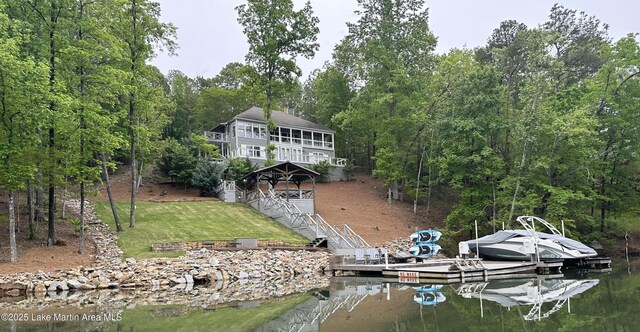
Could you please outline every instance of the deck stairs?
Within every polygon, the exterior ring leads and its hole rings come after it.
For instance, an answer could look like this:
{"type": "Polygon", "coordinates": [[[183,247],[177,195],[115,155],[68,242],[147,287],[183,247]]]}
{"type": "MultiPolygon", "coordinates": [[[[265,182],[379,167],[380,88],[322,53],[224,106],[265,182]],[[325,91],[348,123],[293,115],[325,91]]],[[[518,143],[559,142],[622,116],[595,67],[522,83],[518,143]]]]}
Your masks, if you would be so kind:
{"type": "Polygon", "coordinates": [[[304,236],[314,243],[319,244],[326,240],[327,248],[338,254],[347,255],[359,248],[372,248],[369,244],[346,224],[333,226],[328,223],[318,214],[313,215],[301,212],[296,205],[278,196],[271,189],[265,193],[261,189],[247,194],[246,201],[249,205],[279,222],[285,226],[304,236]]]}

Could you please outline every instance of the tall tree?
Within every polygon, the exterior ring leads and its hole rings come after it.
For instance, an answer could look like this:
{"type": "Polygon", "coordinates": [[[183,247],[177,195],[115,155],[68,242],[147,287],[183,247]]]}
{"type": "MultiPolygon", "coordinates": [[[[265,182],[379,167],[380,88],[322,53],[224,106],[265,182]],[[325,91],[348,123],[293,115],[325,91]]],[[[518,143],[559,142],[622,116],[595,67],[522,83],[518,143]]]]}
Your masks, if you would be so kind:
{"type": "Polygon", "coordinates": [[[129,75],[127,103],[128,107],[128,124],[131,166],[131,196],[129,220],[129,227],[135,228],[135,218],[136,196],[139,183],[139,156],[137,156],[140,131],[138,124],[138,117],[140,112],[144,112],[142,108],[150,106],[142,97],[141,91],[148,82],[144,77],[148,68],[145,62],[154,56],[154,46],[166,47],[172,53],[176,47],[173,40],[175,33],[175,27],[170,24],[159,22],[160,7],[158,3],[147,0],[119,0],[115,3],[118,7],[127,9],[118,12],[114,27],[116,35],[123,41],[126,54],[124,58],[124,68],[129,75]]]}
{"type": "Polygon", "coordinates": [[[34,177],[36,169],[31,157],[38,141],[37,130],[43,126],[39,119],[45,115],[45,99],[41,97],[47,95],[47,67],[43,64],[21,56],[20,47],[24,47],[29,41],[29,36],[25,34],[26,27],[23,23],[9,18],[3,11],[4,5],[0,2],[0,156],[2,171],[0,175],[0,188],[8,188],[8,210],[10,249],[10,259],[12,263],[17,262],[15,191],[23,188],[25,182],[34,177]]]}
{"type": "MultiPolygon", "coordinates": [[[[297,56],[308,58],[313,57],[320,46],[316,41],[318,32],[318,18],[313,15],[311,4],[308,0],[302,9],[297,11],[293,9],[293,4],[291,0],[248,0],[247,3],[236,7],[239,16],[237,21],[243,26],[249,45],[249,51],[246,57],[247,63],[255,68],[257,75],[257,83],[265,93],[266,101],[263,110],[270,130],[275,129],[275,125],[271,119],[271,111],[273,98],[279,96],[281,92],[288,89],[294,76],[301,77],[301,71],[297,66],[295,61],[297,56]]],[[[272,145],[268,144],[267,153],[267,163],[272,163],[274,158],[272,145]]]]}
{"type": "Polygon", "coordinates": [[[358,2],[361,9],[357,12],[360,16],[357,22],[348,24],[349,33],[335,49],[336,66],[352,77],[350,79],[359,89],[358,95],[352,100],[351,107],[343,117],[343,125],[348,125],[362,133],[368,133],[365,141],[374,142],[369,152],[375,161],[374,173],[385,181],[385,185],[392,188],[390,197],[397,197],[398,188],[405,177],[404,171],[407,165],[410,141],[405,133],[417,131],[416,122],[410,118],[419,108],[421,92],[428,79],[434,60],[432,53],[437,42],[428,25],[428,11],[423,0],[402,1],[398,0],[363,0],[358,2]]]}

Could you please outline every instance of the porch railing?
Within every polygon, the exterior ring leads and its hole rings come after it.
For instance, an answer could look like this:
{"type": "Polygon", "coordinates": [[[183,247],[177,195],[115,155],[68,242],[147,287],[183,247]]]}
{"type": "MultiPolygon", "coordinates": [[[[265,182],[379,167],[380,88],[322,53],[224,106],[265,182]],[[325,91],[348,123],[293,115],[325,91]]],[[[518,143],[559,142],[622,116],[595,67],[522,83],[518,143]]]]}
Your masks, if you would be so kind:
{"type": "Polygon", "coordinates": [[[228,136],[227,134],[218,132],[206,131],[205,130],[204,135],[209,141],[218,142],[227,142],[229,141],[228,136]]]}

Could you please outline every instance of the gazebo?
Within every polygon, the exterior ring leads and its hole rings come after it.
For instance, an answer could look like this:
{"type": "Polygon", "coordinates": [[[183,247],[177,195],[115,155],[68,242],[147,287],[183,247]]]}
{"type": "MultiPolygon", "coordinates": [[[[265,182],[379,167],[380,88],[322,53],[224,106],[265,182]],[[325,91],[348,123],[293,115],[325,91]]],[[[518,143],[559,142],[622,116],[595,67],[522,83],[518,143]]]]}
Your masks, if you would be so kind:
{"type": "Polygon", "coordinates": [[[300,211],[304,213],[315,214],[315,178],[321,174],[314,171],[287,161],[279,164],[259,169],[243,177],[242,179],[245,185],[246,190],[255,190],[259,186],[261,182],[266,182],[270,185],[269,189],[273,191],[275,196],[283,199],[296,205],[300,211]],[[302,182],[311,181],[311,188],[302,188],[302,182]]]}

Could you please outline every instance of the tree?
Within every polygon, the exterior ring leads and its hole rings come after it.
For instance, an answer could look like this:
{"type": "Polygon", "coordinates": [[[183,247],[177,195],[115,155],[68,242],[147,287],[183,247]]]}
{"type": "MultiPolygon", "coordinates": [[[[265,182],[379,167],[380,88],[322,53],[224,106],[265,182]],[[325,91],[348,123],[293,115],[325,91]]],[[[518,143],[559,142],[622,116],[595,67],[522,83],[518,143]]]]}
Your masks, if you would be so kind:
{"type": "Polygon", "coordinates": [[[349,33],[336,48],[334,55],[336,66],[349,77],[349,81],[358,89],[358,93],[351,101],[350,108],[335,118],[340,121],[344,130],[352,130],[362,135],[360,139],[365,144],[368,156],[375,161],[374,174],[380,177],[391,190],[389,197],[397,197],[398,189],[404,179],[409,159],[411,140],[407,133],[414,133],[418,130],[416,121],[410,116],[420,109],[421,100],[434,60],[432,53],[437,41],[428,26],[428,13],[423,0],[402,1],[398,0],[365,0],[359,2],[361,9],[357,12],[360,16],[357,22],[348,24],[349,33]]]}
{"type": "Polygon", "coordinates": [[[176,48],[173,39],[175,35],[175,27],[170,24],[159,22],[160,10],[159,4],[148,0],[118,0],[115,5],[120,8],[126,8],[126,10],[119,11],[114,24],[115,34],[123,41],[126,54],[123,59],[123,69],[127,70],[129,76],[127,101],[128,105],[128,124],[131,166],[132,173],[131,182],[131,196],[129,222],[129,227],[135,228],[135,217],[136,195],[140,180],[139,171],[140,157],[136,155],[139,148],[137,144],[141,138],[141,129],[139,125],[139,118],[144,111],[150,107],[149,103],[143,98],[145,94],[144,90],[150,87],[146,78],[150,68],[146,63],[154,54],[154,46],[166,47],[171,53],[176,48]]]}
{"type": "MultiPolygon", "coordinates": [[[[247,63],[255,68],[257,85],[265,92],[266,100],[263,110],[270,130],[275,129],[275,124],[271,119],[272,100],[290,87],[293,76],[301,77],[301,72],[295,62],[295,57],[300,56],[311,59],[320,46],[317,42],[318,26],[318,19],[314,15],[309,0],[300,11],[294,11],[292,0],[248,0],[247,3],[236,7],[239,16],[237,21],[243,26],[249,45],[249,51],[246,57],[247,63]]],[[[267,163],[272,163],[274,157],[271,144],[267,144],[267,163]]]]}
{"type": "Polygon", "coordinates": [[[45,115],[45,99],[41,97],[47,95],[47,66],[32,59],[20,57],[20,47],[29,42],[29,37],[25,34],[23,22],[10,19],[3,11],[3,6],[0,2],[0,160],[2,160],[2,172],[0,172],[0,188],[8,188],[8,210],[10,249],[10,259],[13,264],[17,261],[16,226],[14,191],[23,188],[25,181],[33,178],[36,172],[36,168],[31,157],[38,141],[37,130],[43,126],[39,119],[45,115]]]}

